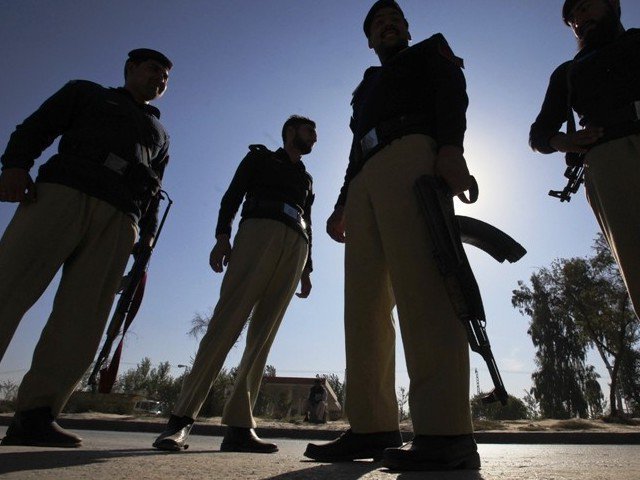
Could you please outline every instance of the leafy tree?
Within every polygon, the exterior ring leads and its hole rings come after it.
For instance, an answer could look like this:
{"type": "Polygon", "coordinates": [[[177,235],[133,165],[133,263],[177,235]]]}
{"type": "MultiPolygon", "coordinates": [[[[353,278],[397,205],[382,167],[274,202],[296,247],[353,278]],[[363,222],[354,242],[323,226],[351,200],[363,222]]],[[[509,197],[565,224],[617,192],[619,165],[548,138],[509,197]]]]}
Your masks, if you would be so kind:
{"type": "Polygon", "coordinates": [[[170,366],[169,362],[162,362],[156,367],[152,367],[150,358],[145,357],[137,366],[118,376],[113,389],[114,392],[139,394],[159,401],[168,406],[172,407],[179,393],[182,383],[182,376],[177,379],[170,376],[170,366]]]}
{"type": "Polygon", "coordinates": [[[345,385],[335,373],[327,375],[325,374],[321,376],[326,379],[327,383],[330,385],[336,396],[341,405],[343,406],[345,385]]]}
{"type": "Polygon", "coordinates": [[[399,416],[399,420],[402,421],[410,418],[410,412],[408,408],[404,408],[408,405],[409,395],[407,389],[403,387],[399,387],[397,398],[399,416]]]}
{"type": "Polygon", "coordinates": [[[13,402],[16,400],[19,384],[10,379],[0,382],[0,400],[4,400],[8,402],[13,402]]]}
{"type": "Polygon", "coordinates": [[[595,371],[592,366],[585,366],[585,353],[592,348],[598,352],[608,371],[610,379],[609,403],[612,417],[622,412],[622,391],[627,399],[639,394],[637,377],[634,373],[634,346],[640,338],[639,326],[623,281],[609,248],[603,236],[599,233],[594,242],[593,255],[586,258],[561,259],[554,261],[549,268],[542,268],[531,276],[531,287],[518,281],[518,290],[513,291],[512,304],[531,319],[529,333],[537,349],[536,358],[537,371],[533,374],[534,385],[533,394],[540,402],[543,415],[564,418],[576,415],[600,415],[604,407],[595,371]]]}
{"type": "Polygon", "coordinates": [[[527,407],[523,401],[511,395],[508,396],[507,405],[505,406],[498,402],[495,402],[487,404],[482,402],[482,399],[488,394],[484,393],[480,393],[472,397],[471,402],[472,418],[481,418],[489,420],[516,420],[529,418],[527,407]]]}
{"type": "Polygon", "coordinates": [[[519,289],[513,292],[512,304],[531,319],[528,333],[537,349],[535,359],[537,369],[532,375],[534,385],[532,392],[538,402],[543,416],[553,418],[567,418],[578,415],[587,416],[587,404],[579,380],[583,373],[586,354],[586,345],[578,333],[576,325],[566,313],[564,308],[556,279],[560,266],[555,262],[550,270],[544,268],[531,276],[531,288],[522,282],[518,282],[519,289]]]}
{"type": "Polygon", "coordinates": [[[526,391],[525,389],[525,395],[522,400],[527,410],[527,419],[535,420],[540,418],[540,407],[538,402],[533,394],[532,390],[526,391]]]}

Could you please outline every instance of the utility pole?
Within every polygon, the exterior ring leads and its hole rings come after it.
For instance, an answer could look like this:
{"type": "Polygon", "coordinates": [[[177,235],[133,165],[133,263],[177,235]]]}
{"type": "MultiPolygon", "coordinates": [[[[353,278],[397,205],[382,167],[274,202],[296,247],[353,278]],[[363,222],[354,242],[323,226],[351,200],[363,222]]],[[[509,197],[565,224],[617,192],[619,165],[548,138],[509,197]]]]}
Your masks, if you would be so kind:
{"type": "Polygon", "coordinates": [[[480,395],[481,391],[480,390],[479,376],[477,368],[475,368],[476,386],[477,390],[477,394],[480,395]]]}

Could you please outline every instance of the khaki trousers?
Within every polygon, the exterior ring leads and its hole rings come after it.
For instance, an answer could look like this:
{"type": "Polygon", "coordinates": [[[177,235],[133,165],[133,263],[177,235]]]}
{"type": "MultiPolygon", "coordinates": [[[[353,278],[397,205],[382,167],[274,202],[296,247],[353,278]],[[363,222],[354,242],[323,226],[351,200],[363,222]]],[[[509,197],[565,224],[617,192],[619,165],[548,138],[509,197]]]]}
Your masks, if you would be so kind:
{"type": "Polygon", "coordinates": [[[238,427],[256,428],[256,424],[252,414],[259,391],[268,354],[288,305],[294,293],[306,261],[308,247],[305,239],[291,228],[278,221],[267,219],[250,219],[243,221],[235,238],[230,262],[222,283],[220,297],[207,330],[200,343],[193,367],[186,379],[179,399],[174,410],[175,415],[195,418],[200,410],[215,379],[223,366],[225,358],[239,337],[250,315],[246,344],[232,393],[225,406],[222,419],[223,424],[238,427]]]}
{"type": "Polygon", "coordinates": [[[4,354],[22,317],[42,294],[62,265],[62,275],[50,316],[35,349],[31,367],[23,379],[18,392],[17,411],[48,406],[57,417],[76,385],[90,365],[98,348],[110,310],[137,233],[137,228],[132,219],[109,204],[66,186],[45,183],[37,185],[37,202],[20,204],[0,242],[0,360],[4,354]]]}
{"type": "Polygon", "coordinates": [[[398,430],[398,410],[395,392],[395,330],[392,310],[396,304],[410,382],[409,401],[415,435],[450,435],[467,434],[472,431],[469,400],[469,356],[466,335],[461,322],[457,319],[432,255],[432,244],[413,189],[414,182],[420,175],[434,172],[435,142],[425,135],[409,135],[395,141],[371,158],[351,183],[346,204],[345,313],[345,331],[347,368],[345,409],[354,433],[368,433],[398,430]]]}
{"type": "Polygon", "coordinates": [[[585,185],[588,200],[604,235],[618,264],[637,315],[640,316],[640,133],[605,143],[594,148],[587,154],[585,161],[586,166],[585,185]]]}

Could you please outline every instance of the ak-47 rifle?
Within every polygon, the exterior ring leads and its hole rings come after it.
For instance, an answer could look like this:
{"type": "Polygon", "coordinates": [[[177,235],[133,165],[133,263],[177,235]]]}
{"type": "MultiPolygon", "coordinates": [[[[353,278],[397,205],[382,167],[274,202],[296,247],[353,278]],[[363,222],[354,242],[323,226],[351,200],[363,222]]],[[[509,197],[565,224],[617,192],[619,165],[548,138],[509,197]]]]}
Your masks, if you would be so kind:
{"type": "Polygon", "coordinates": [[[581,184],[584,182],[584,175],[585,171],[582,155],[573,153],[567,153],[566,156],[567,167],[563,176],[568,179],[565,187],[563,190],[559,191],[550,190],[548,195],[557,198],[562,202],[571,200],[571,195],[577,193],[581,184]]]}
{"type": "Polygon", "coordinates": [[[94,392],[107,393],[111,391],[117,375],[123,343],[125,333],[135,317],[140,306],[145,287],[147,270],[150,258],[157,243],[168,214],[173,202],[167,193],[162,190],[158,194],[158,201],[166,199],[168,202],[150,245],[138,244],[134,252],[134,262],[129,272],[123,279],[123,285],[120,296],[108,327],[104,344],[95,362],[93,370],[89,377],[88,382],[94,392]],[[122,336],[110,363],[106,366],[106,361],[110,354],[114,342],[118,335],[122,336]]]}
{"type": "Polygon", "coordinates": [[[513,263],[526,254],[526,250],[510,236],[489,224],[470,217],[456,216],[453,204],[453,195],[442,179],[431,175],[423,175],[416,181],[415,188],[434,247],[433,255],[445,282],[446,288],[458,317],[465,327],[470,348],[481,355],[485,361],[494,384],[494,390],[481,400],[485,403],[499,401],[506,406],[508,396],[492,352],[486,329],[486,318],[479,288],[461,242],[470,243],[488,253],[499,262],[506,260],[513,263]]]}

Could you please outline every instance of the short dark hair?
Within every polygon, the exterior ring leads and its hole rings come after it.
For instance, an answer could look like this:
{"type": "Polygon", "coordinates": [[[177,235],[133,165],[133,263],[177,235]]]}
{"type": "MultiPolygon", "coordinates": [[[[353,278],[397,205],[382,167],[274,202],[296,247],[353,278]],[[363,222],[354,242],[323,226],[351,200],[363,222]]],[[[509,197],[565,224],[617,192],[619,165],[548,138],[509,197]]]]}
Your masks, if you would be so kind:
{"type": "Polygon", "coordinates": [[[312,120],[306,117],[301,116],[297,115],[292,115],[287,119],[282,128],[282,135],[283,143],[286,142],[286,131],[289,126],[294,127],[294,129],[302,125],[311,125],[315,129],[317,124],[312,120]]]}

